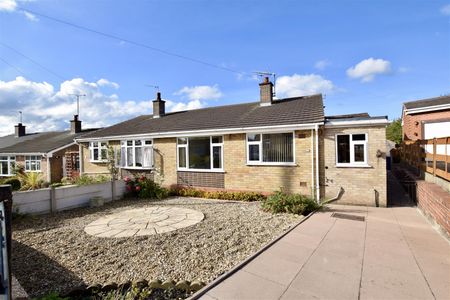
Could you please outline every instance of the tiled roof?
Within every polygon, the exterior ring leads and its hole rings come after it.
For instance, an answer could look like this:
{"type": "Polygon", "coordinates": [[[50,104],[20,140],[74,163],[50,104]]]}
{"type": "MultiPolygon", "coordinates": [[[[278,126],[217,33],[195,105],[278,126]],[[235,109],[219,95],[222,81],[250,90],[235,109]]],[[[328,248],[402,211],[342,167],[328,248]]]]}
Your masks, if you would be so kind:
{"type": "Polygon", "coordinates": [[[168,132],[213,129],[244,128],[250,127],[306,124],[324,122],[324,113],[322,95],[318,94],[310,96],[290,98],[275,100],[271,106],[261,106],[259,102],[213,107],[179,112],[169,113],[159,118],[153,118],[152,115],[143,115],[127,121],[84,135],[83,138],[96,138],[142,134],[161,133],[168,132]]]}
{"type": "Polygon", "coordinates": [[[446,95],[448,96],[442,96],[433,98],[425,99],[415,101],[405,102],[403,106],[407,109],[411,109],[427,107],[441,105],[450,104],[450,95],[446,95]]]}
{"type": "Polygon", "coordinates": [[[97,129],[88,129],[76,134],[71,134],[70,131],[33,133],[20,137],[15,137],[14,134],[2,137],[0,137],[0,153],[46,153],[70,144],[74,142],[74,138],[79,137],[87,133],[90,133],[97,129]]]}

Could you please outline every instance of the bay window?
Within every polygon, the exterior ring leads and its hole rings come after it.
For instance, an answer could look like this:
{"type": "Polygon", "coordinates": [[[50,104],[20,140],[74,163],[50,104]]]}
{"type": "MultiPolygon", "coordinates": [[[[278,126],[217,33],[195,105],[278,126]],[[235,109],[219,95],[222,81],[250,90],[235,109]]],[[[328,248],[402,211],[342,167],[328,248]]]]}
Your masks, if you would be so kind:
{"type": "Polygon", "coordinates": [[[336,136],[336,164],[339,166],[364,165],[367,165],[367,134],[340,134],[336,136]]]}
{"type": "Polygon", "coordinates": [[[193,137],[177,138],[177,152],[178,170],[223,170],[223,136],[208,136],[206,137],[193,137]]]}
{"type": "Polygon", "coordinates": [[[25,156],[25,171],[30,172],[40,172],[41,170],[41,164],[42,156],[36,155],[38,156],[25,156]]]}
{"type": "Polygon", "coordinates": [[[0,156],[0,176],[10,176],[14,175],[13,173],[15,165],[15,160],[16,160],[15,156],[0,156]]]}
{"type": "Polygon", "coordinates": [[[93,162],[104,162],[107,160],[108,146],[107,142],[90,142],[89,151],[90,149],[90,161],[93,162]]]}
{"type": "Polygon", "coordinates": [[[120,158],[120,166],[124,168],[148,169],[153,167],[153,145],[152,140],[127,140],[121,141],[120,158]]]}
{"type": "Polygon", "coordinates": [[[251,134],[247,134],[247,164],[272,164],[276,165],[289,164],[294,164],[294,135],[293,131],[288,133],[279,133],[263,134],[257,133],[251,134]]]}

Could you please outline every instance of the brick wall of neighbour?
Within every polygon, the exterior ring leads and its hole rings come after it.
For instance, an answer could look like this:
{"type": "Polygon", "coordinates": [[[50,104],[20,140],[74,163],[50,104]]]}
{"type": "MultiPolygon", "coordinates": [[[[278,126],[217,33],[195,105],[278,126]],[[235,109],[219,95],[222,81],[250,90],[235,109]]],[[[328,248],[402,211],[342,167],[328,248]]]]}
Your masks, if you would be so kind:
{"type": "MultiPolygon", "coordinates": [[[[47,166],[47,162],[46,158],[42,157],[41,162],[41,170],[39,173],[41,174],[42,178],[45,181],[49,181],[46,179],[48,179],[47,175],[48,173],[47,166]]],[[[25,169],[25,156],[21,155],[17,155],[19,156],[16,156],[16,164],[24,167],[25,169]]]]}
{"type": "Polygon", "coordinates": [[[335,197],[342,186],[344,193],[341,199],[336,203],[376,206],[374,205],[386,206],[387,198],[387,186],[385,153],[386,145],[385,126],[381,127],[341,128],[326,128],[324,134],[324,171],[325,197],[329,199],[335,197]],[[335,134],[348,134],[350,133],[366,133],[368,136],[368,163],[370,167],[366,168],[349,167],[336,167],[336,149],[335,134]],[[382,151],[382,157],[376,157],[377,150],[382,151]]]}
{"type": "Polygon", "coordinates": [[[225,188],[224,178],[225,179],[224,173],[214,172],[200,172],[182,171],[176,173],[178,174],[177,181],[178,185],[185,186],[210,187],[208,188],[225,188]]]}
{"type": "Polygon", "coordinates": [[[443,120],[450,121],[450,110],[445,111],[439,111],[409,115],[403,115],[403,134],[404,140],[414,140],[423,139],[423,122],[430,121],[434,121],[443,120]]]}
{"type": "Polygon", "coordinates": [[[154,162],[156,170],[155,179],[160,182],[162,182],[164,186],[168,186],[177,184],[177,172],[176,145],[176,138],[162,138],[160,139],[154,139],[153,143],[154,147],[154,162]]]}
{"type": "Polygon", "coordinates": [[[418,207],[424,212],[424,214],[432,218],[450,237],[450,193],[446,191],[441,187],[436,184],[424,181],[425,180],[420,180],[416,181],[417,187],[416,195],[418,207]]]}
{"type": "MultiPolygon", "coordinates": [[[[96,162],[91,162],[90,160],[89,143],[81,143],[81,148],[80,159],[82,160],[81,167],[82,174],[91,175],[93,176],[101,174],[109,174],[108,168],[106,163],[96,162]]],[[[114,147],[119,147],[120,143],[119,141],[109,141],[109,144],[113,146],[114,147]]]]}
{"type": "Polygon", "coordinates": [[[288,192],[296,192],[311,196],[314,185],[312,181],[311,158],[311,152],[313,148],[311,142],[311,130],[295,131],[295,166],[253,166],[247,165],[246,134],[233,134],[224,136],[224,158],[225,180],[225,189],[234,190],[272,192],[281,188],[288,192]]]}

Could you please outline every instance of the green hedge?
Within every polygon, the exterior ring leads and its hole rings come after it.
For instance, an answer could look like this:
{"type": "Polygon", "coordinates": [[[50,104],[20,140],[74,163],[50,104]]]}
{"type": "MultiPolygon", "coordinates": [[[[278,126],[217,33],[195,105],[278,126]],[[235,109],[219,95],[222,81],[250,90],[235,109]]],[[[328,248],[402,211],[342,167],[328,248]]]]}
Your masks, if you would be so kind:
{"type": "Polygon", "coordinates": [[[274,213],[287,213],[307,215],[321,207],[314,199],[300,194],[289,194],[278,191],[272,194],[266,199],[262,202],[262,206],[263,210],[268,211],[274,213]]]}
{"type": "Polygon", "coordinates": [[[208,191],[191,188],[183,187],[179,187],[175,186],[170,189],[170,195],[174,196],[193,197],[214,199],[229,200],[250,202],[257,201],[261,201],[267,198],[266,196],[260,193],[254,192],[242,192],[220,191],[208,191]]]}

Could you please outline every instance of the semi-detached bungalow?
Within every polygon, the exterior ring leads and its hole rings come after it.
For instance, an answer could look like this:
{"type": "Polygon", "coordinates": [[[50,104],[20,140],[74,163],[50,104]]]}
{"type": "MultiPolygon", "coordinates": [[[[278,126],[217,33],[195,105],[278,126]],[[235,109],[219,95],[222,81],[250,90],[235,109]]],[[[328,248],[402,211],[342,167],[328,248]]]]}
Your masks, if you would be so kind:
{"type": "Polygon", "coordinates": [[[82,130],[81,122],[76,114],[70,122],[71,126],[70,130],[30,133],[26,133],[26,126],[21,123],[15,125],[15,133],[10,135],[0,137],[0,178],[14,176],[14,170],[15,166],[19,165],[23,167],[25,172],[36,172],[42,174],[42,179],[48,182],[58,182],[64,177],[77,177],[79,174],[79,148],[73,139],[96,129],[90,129],[82,130]]]}
{"type": "Polygon", "coordinates": [[[76,140],[80,147],[81,162],[80,173],[92,175],[107,173],[106,156],[108,145],[115,147],[122,177],[145,174],[163,181],[164,186],[179,185],[210,189],[269,192],[281,189],[285,191],[306,194],[318,199],[328,199],[340,194],[339,203],[386,206],[385,128],[388,123],[387,117],[371,117],[366,114],[325,117],[322,96],[317,95],[279,99],[273,99],[273,84],[266,78],[260,85],[260,101],[255,102],[169,113],[165,113],[165,103],[159,92],[153,103],[153,115],[145,115],[87,134],[76,140]]]}

